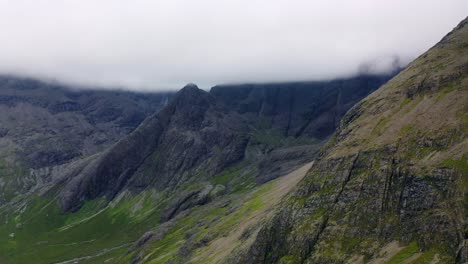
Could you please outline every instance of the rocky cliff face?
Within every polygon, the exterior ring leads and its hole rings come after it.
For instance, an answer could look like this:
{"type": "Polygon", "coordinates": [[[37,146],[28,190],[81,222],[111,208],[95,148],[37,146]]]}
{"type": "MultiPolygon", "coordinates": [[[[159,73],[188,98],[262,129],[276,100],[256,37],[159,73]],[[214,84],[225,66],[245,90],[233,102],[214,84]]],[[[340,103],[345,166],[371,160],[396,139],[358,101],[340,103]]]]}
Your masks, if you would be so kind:
{"type": "Polygon", "coordinates": [[[299,186],[284,202],[274,217],[260,232],[248,250],[231,256],[232,262],[248,263],[403,263],[463,263],[467,261],[466,231],[467,155],[468,146],[466,124],[468,93],[468,19],[465,19],[434,47],[411,63],[408,67],[382,87],[352,108],[344,117],[338,130],[334,136],[322,150],[320,156],[299,186]]]}
{"type": "Polygon", "coordinates": [[[162,108],[173,94],[169,93],[136,93],[121,91],[89,90],[75,90],[71,87],[43,82],[35,80],[9,76],[0,76],[0,204],[14,197],[30,190],[41,181],[35,175],[43,174],[44,170],[51,170],[55,167],[101,152],[135,129],[145,118],[162,108]]]}
{"type": "Polygon", "coordinates": [[[230,108],[244,115],[254,117],[261,120],[266,127],[278,130],[281,135],[295,137],[305,136],[314,138],[325,139],[333,133],[338,125],[341,118],[353,105],[379,87],[392,77],[394,73],[386,75],[363,75],[351,78],[327,81],[288,83],[268,84],[222,85],[213,87],[210,93],[222,101],[230,108]]]}
{"type": "Polygon", "coordinates": [[[29,167],[38,168],[65,163],[73,158],[87,156],[102,150],[133,130],[149,115],[161,109],[172,95],[171,93],[150,94],[119,91],[91,90],[79,90],[56,84],[52,84],[34,80],[15,77],[0,76],[0,123],[1,139],[12,141],[17,144],[20,152],[17,156],[21,156],[29,167]]]}

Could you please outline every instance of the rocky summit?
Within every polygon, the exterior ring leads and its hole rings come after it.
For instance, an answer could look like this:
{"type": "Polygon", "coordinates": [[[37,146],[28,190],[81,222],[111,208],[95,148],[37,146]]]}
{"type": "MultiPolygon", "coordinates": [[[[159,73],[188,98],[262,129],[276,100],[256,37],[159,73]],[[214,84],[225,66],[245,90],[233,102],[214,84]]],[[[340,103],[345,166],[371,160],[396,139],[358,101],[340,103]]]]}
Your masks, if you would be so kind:
{"type": "Polygon", "coordinates": [[[11,76],[0,76],[0,263],[151,263],[155,264],[206,263],[459,263],[467,263],[467,181],[468,23],[467,18],[436,45],[404,68],[387,74],[363,74],[353,77],[323,81],[218,85],[206,91],[190,83],[176,93],[168,92],[149,93],[77,88],[64,85],[11,76]]]}

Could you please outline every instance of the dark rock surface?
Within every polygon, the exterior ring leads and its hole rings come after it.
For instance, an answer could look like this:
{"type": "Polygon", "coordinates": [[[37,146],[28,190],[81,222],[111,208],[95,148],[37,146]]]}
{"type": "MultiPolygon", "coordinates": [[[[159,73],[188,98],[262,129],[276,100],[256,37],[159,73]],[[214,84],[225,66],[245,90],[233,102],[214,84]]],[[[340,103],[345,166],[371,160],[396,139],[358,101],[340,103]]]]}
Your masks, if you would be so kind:
{"type": "Polygon", "coordinates": [[[105,150],[135,129],[145,118],[161,109],[174,94],[169,92],[161,93],[144,93],[109,90],[85,90],[67,86],[30,79],[10,76],[0,76],[0,165],[6,168],[0,171],[0,204],[33,190],[44,183],[41,179],[52,178],[48,174],[56,167],[71,163],[105,150]],[[39,179],[34,175],[42,175],[39,179]]]}
{"type": "Polygon", "coordinates": [[[35,80],[8,76],[0,76],[0,136],[4,141],[8,140],[13,141],[16,146],[10,146],[11,149],[16,149],[21,160],[27,167],[38,168],[65,163],[75,158],[87,156],[103,150],[134,129],[148,116],[160,110],[172,95],[172,93],[137,93],[121,91],[91,90],[79,90],[62,85],[43,82],[35,80]]]}
{"type": "Polygon", "coordinates": [[[201,177],[211,176],[233,163],[242,159],[248,140],[245,133],[246,129],[243,122],[237,114],[226,114],[224,110],[218,108],[213,97],[208,93],[192,85],[188,85],[179,92],[167,107],[143,122],[138,129],[112,147],[93,162],[88,164],[74,175],[70,175],[71,179],[61,193],[61,208],[66,211],[76,208],[83,199],[90,199],[103,195],[111,199],[125,186],[133,190],[143,189],[150,185],[162,190],[166,188],[174,188],[187,181],[194,175],[201,177]]]}
{"type": "Polygon", "coordinates": [[[354,104],[378,88],[395,74],[387,75],[364,75],[351,78],[327,81],[287,83],[265,84],[225,85],[216,86],[211,89],[210,93],[224,102],[227,106],[241,114],[254,117],[262,121],[270,128],[278,129],[282,135],[295,137],[306,136],[321,139],[325,139],[333,133],[341,118],[354,104]]]}

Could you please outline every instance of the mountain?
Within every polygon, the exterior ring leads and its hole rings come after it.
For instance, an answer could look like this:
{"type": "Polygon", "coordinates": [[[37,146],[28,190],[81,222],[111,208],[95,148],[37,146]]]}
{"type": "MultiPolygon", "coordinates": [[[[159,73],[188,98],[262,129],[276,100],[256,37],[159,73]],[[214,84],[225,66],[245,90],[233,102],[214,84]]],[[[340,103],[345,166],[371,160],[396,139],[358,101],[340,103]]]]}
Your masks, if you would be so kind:
{"type": "Polygon", "coordinates": [[[264,182],[286,174],[293,168],[297,168],[313,158],[319,148],[332,134],[338,125],[341,118],[353,105],[383,84],[400,70],[395,68],[395,71],[388,74],[378,75],[362,75],[351,78],[317,82],[297,82],[266,84],[220,85],[213,87],[210,92],[214,96],[228,108],[242,115],[249,126],[254,128],[250,141],[251,145],[261,146],[261,152],[269,155],[260,163],[257,181],[264,182]]]}
{"type": "MultiPolygon", "coordinates": [[[[333,131],[335,118],[343,115],[350,106],[384,81],[384,77],[361,76],[350,80],[343,80],[326,83],[313,83],[299,84],[296,90],[294,84],[280,84],[257,87],[250,87],[250,91],[235,87],[215,87],[209,92],[204,91],[192,84],[185,86],[175,97],[168,106],[158,113],[149,118],[133,133],[99,156],[94,156],[91,162],[86,161],[64,177],[70,180],[60,194],[61,207],[64,211],[75,210],[83,200],[104,196],[111,200],[125,188],[137,192],[152,186],[161,191],[169,187],[175,189],[190,183],[203,181],[221,172],[229,166],[242,160],[251,146],[259,145],[268,150],[258,154],[250,154],[250,160],[261,160],[264,164],[257,165],[264,167],[273,166],[270,156],[279,161],[287,157],[276,156],[270,151],[280,149],[290,155],[289,161],[299,160],[299,164],[304,163],[304,158],[312,159],[311,154],[333,131]],[[282,138],[292,137],[291,142],[296,141],[307,128],[311,133],[306,135],[310,142],[303,142],[301,147],[289,148],[294,144],[289,143],[285,146],[267,146],[271,143],[280,143],[282,138]],[[245,105],[246,96],[248,102],[257,106],[247,110],[237,106],[245,105]],[[266,135],[277,136],[270,142],[262,142],[260,138],[266,135]],[[291,99],[281,105],[285,92],[291,99]],[[309,98],[310,104],[301,103],[299,99],[309,98]],[[297,130],[291,137],[287,130],[297,130]],[[304,156],[304,146],[310,154],[304,156]],[[321,119],[331,120],[329,121],[316,122],[321,119]],[[238,94],[233,98],[232,93],[238,94]]],[[[258,181],[264,182],[278,176],[272,172],[255,175],[258,181]]]]}
{"type": "Polygon", "coordinates": [[[287,199],[282,202],[277,212],[250,242],[231,256],[231,261],[238,263],[467,263],[467,162],[468,52],[468,19],[465,19],[436,45],[418,58],[391,80],[353,107],[343,118],[337,131],[324,148],[305,177],[287,199]]]}
{"type": "MultiPolygon", "coordinates": [[[[220,85],[207,92],[190,83],[175,95],[160,94],[153,95],[162,102],[170,95],[170,100],[162,109],[149,115],[130,133],[121,132],[114,140],[106,142],[87,153],[85,147],[78,147],[80,153],[69,158],[53,159],[34,167],[34,162],[26,163],[24,171],[8,175],[10,179],[32,179],[26,191],[11,184],[5,188],[16,194],[0,208],[0,261],[15,263],[50,263],[68,261],[134,263],[150,261],[161,264],[167,261],[184,262],[213,250],[224,256],[231,251],[212,248],[211,241],[229,238],[229,233],[247,220],[246,232],[262,222],[280,200],[302,177],[319,149],[334,131],[344,113],[360,100],[391,78],[393,74],[380,76],[365,75],[336,81],[251,85],[220,85]]],[[[36,104],[38,96],[25,100],[39,111],[46,112],[48,118],[68,120],[68,116],[89,120],[93,115],[85,101],[100,102],[92,106],[100,109],[95,118],[103,117],[103,121],[93,126],[108,124],[112,130],[99,132],[112,134],[114,130],[131,128],[122,124],[122,113],[106,120],[107,113],[114,113],[114,106],[125,112],[135,109],[124,103],[129,102],[144,113],[150,103],[150,96],[130,93],[121,98],[120,92],[59,91],[59,100],[49,95],[44,100],[48,103],[36,104]],[[49,109],[64,109],[60,114],[51,113],[49,109]],[[81,107],[72,108],[70,101],[75,102],[81,107]],[[68,105],[62,108],[50,105],[68,105]],[[107,104],[100,100],[111,100],[107,104]]],[[[75,140],[70,146],[88,146],[89,135],[76,137],[77,125],[59,130],[50,139],[54,143],[39,145],[41,150],[52,147],[62,150],[62,142],[54,142],[58,139],[75,140]]],[[[31,135],[25,132],[17,141],[18,145],[31,135]]],[[[37,118],[37,126],[45,126],[42,119],[37,118]]],[[[29,98],[34,92],[26,91],[24,97],[29,98]]],[[[38,129],[37,136],[49,135],[38,129]]],[[[8,105],[13,99],[9,97],[4,100],[8,105]]],[[[17,159],[22,160],[24,155],[16,154],[17,159]]],[[[9,105],[5,109],[12,110],[15,106],[9,105]]],[[[28,129],[29,125],[24,123],[23,128],[28,129]]],[[[12,85],[10,93],[16,92],[12,85]]]]}
{"type": "Polygon", "coordinates": [[[65,212],[77,206],[79,201],[105,195],[110,199],[114,198],[126,185],[129,189],[143,190],[149,186],[154,186],[160,190],[170,187],[176,187],[186,181],[191,181],[186,178],[196,174],[198,181],[207,176],[211,176],[221,171],[227,166],[243,158],[244,152],[247,142],[245,135],[246,128],[242,127],[242,120],[237,116],[216,105],[215,100],[210,94],[193,85],[188,85],[179,92],[167,107],[157,114],[147,119],[135,131],[99,156],[93,158],[91,162],[86,161],[84,167],[79,166],[76,170],[71,171],[70,180],[60,194],[61,207],[65,212]]]}
{"type": "Polygon", "coordinates": [[[174,93],[135,93],[123,91],[89,90],[79,90],[75,88],[62,85],[44,82],[32,79],[9,76],[0,76],[0,205],[20,194],[28,191],[41,181],[38,177],[54,167],[101,152],[135,129],[146,117],[165,106],[174,93]]]}
{"type": "Polygon", "coordinates": [[[307,82],[264,84],[226,85],[215,86],[209,92],[225,103],[228,107],[246,116],[259,118],[271,128],[277,130],[281,135],[295,137],[305,136],[322,139],[329,137],[335,130],[342,116],[356,103],[375,89],[387,81],[394,73],[386,75],[363,75],[352,78],[333,80],[326,82],[307,82]]]}

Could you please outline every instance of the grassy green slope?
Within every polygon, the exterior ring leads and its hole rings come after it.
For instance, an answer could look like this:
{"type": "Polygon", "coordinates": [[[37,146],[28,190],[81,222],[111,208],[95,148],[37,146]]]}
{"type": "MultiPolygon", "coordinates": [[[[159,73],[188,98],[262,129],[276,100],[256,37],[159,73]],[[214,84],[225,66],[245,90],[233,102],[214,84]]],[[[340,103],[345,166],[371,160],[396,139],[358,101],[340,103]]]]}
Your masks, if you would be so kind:
{"type": "MultiPolygon", "coordinates": [[[[0,263],[54,263],[79,261],[79,263],[102,263],[107,260],[113,263],[129,263],[139,255],[142,263],[164,263],[169,260],[184,262],[191,260],[196,263],[218,262],[237,246],[250,237],[259,227],[272,208],[302,177],[310,166],[308,165],[292,173],[263,185],[257,185],[247,164],[241,164],[230,168],[212,179],[212,184],[222,184],[228,187],[228,193],[205,205],[184,211],[173,219],[165,223],[161,223],[161,214],[175,196],[153,190],[147,190],[135,196],[127,192],[123,194],[108,205],[104,199],[89,200],[77,213],[61,213],[53,196],[31,196],[26,200],[0,208],[0,263]],[[132,251],[128,250],[140,236],[150,230],[159,235],[159,239],[153,239],[132,251]]],[[[186,189],[193,189],[194,185],[186,185],[186,189]]]]}

